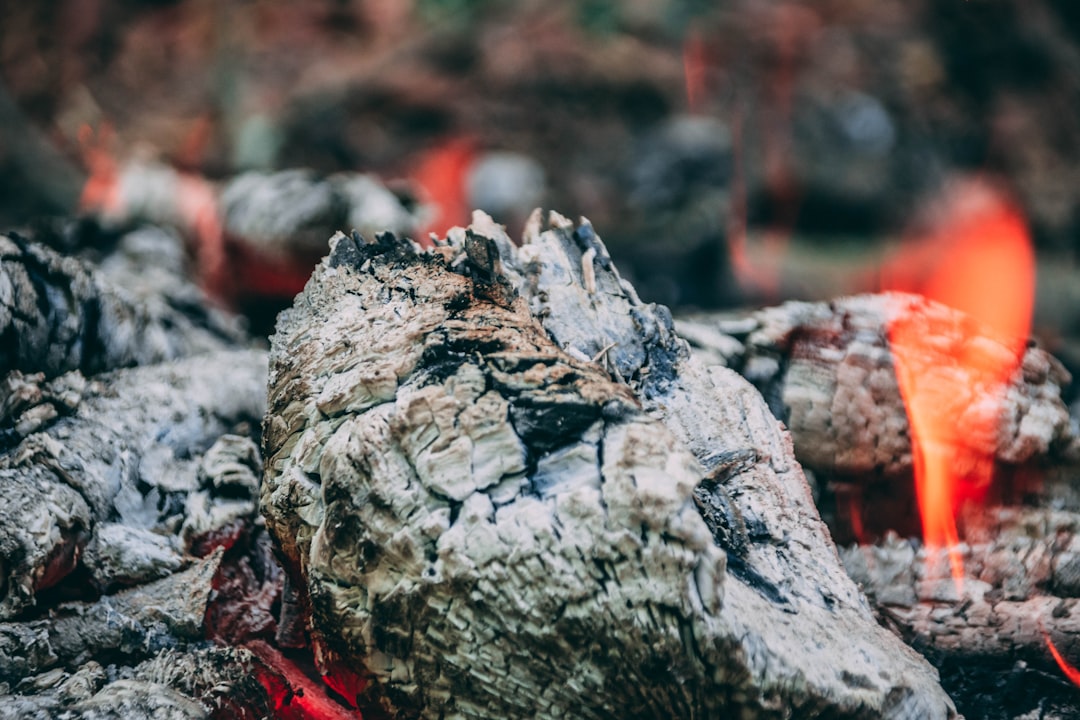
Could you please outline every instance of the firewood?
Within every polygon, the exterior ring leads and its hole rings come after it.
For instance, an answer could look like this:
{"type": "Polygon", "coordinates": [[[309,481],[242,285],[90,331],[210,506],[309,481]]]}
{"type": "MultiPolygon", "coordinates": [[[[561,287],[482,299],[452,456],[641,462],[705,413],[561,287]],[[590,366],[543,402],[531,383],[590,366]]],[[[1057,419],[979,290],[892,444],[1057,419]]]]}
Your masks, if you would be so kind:
{"type": "Polygon", "coordinates": [[[292,309],[283,314],[272,342],[262,509],[292,575],[309,597],[317,658],[325,665],[340,659],[368,677],[363,701],[406,717],[771,717],[784,715],[909,718],[955,718],[955,711],[926,662],[874,622],[864,599],[843,572],[786,435],[753,388],[729,369],[706,369],[675,334],[667,309],[644,304],[618,275],[604,246],[586,221],[576,228],[554,213],[546,230],[534,215],[519,250],[489,218],[477,213],[471,226],[428,253],[386,234],[371,244],[341,234],[292,309]]]}
{"type": "Polygon", "coordinates": [[[159,286],[155,294],[141,297],[113,283],[92,266],[15,235],[0,235],[0,368],[0,378],[12,370],[40,372],[51,378],[74,369],[88,375],[110,369],[148,364],[239,345],[244,335],[234,323],[192,298],[166,295],[159,286]]]}
{"type": "Polygon", "coordinates": [[[1073,665],[1080,662],[1080,513],[1037,508],[997,507],[969,511],[962,517],[966,541],[961,547],[965,574],[959,586],[950,575],[944,549],[933,550],[891,533],[873,545],[853,545],[841,548],[840,555],[848,571],[868,595],[880,618],[940,667],[944,683],[961,708],[979,706],[982,716],[1010,718],[1038,710],[1041,717],[1073,717],[1080,709],[1075,688],[1055,664],[1048,641],[1073,665]],[[992,712],[985,710],[987,703],[1003,708],[992,712]]]}
{"type": "MultiPolygon", "coordinates": [[[[984,412],[985,389],[966,386],[952,354],[957,348],[977,346],[988,352],[1009,353],[1005,345],[961,313],[914,295],[892,293],[846,297],[827,303],[791,302],[735,318],[696,316],[679,320],[676,325],[705,362],[721,364],[739,371],[762,392],[775,416],[784,421],[791,432],[799,461],[818,473],[849,478],[911,475],[912,455],[907,417],[897,383],[887,336],[887,322],[901,312],[919,316],[936,345],[923,363],[937,372],[957,374],[952,405],[944,410],[962,426],[968,416],[984,412]]],[[[1080,443],[1060,394],[1071,378],[1060,362],[1039,347],[1029,345],[1005,392],[994,433],[991,437],[965,436],[968,446],[955,457],[959,473],[987,456],[1007,465],[1080,459],[1080,443]]]]}
{"type": "Polygon", "coordinates": [[[119,370],[74,383],[70,374],[51,381],[23,376],[17,378],[22,402],[9,409],[6,451],[0,458],[0,619],[11,619],[33,605],[36,593],[59,582],[81,564],[100,589],[148,580],[176,569],[198,536],[255,513],[255,448],[221,437],[236,429],[251,428],[262,417],[265,399],[266,353],[254,350],[217,352],[169,363],[119,370]],[[153,533],[180,537],[178,541],[149,539],[153,533]],[[246,478],[242,469],[244,462],[251,464],[246,478]],[[203,456],[218,441],[216,452],[203,456]]]}
{"type": "Polygon", "coordinates": [[[325,254],[327,236],[341,226],[367,233],[384,230],[410,235],[420,222],[420,216],[373,176],[355,173],[340,173],[322,177],[309,170],[295,169],[271,173],[246,172],[220,183],[185,174],[165,164],[145,159],[134,159],[121,165],[115,179],[115,200],[109,207],[95,209],[99,218],[110,227],[141,221],[176,228],[193,237],[201,231],[197,223],[205,221],[207,212],[222,232],[240,241],[258,253],[276,258],[325,254]]]}
{"type": "Polygon", "coordinates": [[[71,603],[54,608],[48,617],[32,621],[0,623],[0,682],[11,684],[55,666],[90,657],[107,657],[110,653],[122,652],[126,657],[135,659],[181,641],[202,638],[203,620],[213,588],[213,579],[222,559],[220,550],[192,568],[151,583],[102,598],[92,603],[71,603]]]}
{"type": "Polygon", "coordinates": [[[248,649],[228,647],[162,649],[142,662],[105,668],[96,660],[89,660],[69,673],[58,667],[43,673],[21,684],[18,692],[0,696],[0,720],[50,720],[57,717],[83,719],[150,720],[163,717],[202,719],[264,718],[273,717],[293,691],[289,683],[248,649]]]}

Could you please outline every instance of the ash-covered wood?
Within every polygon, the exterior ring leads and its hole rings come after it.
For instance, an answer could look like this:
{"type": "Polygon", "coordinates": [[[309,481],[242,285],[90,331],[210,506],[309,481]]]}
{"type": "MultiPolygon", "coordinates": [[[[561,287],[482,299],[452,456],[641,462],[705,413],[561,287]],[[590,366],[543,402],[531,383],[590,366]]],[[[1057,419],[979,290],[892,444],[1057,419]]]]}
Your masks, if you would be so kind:
{"type": "Polygon", "coordinates": [[[338,228],[345,227],[370,235],[386,231],[407,235],[415,232],[419,219],[398,197],[372,176],[360,174],[337,174],[322,178],[307,170],[288,170],[275,173],[250,172],[237,176],[223,186],[220,199],[225,231],[270,255],[277,256],[291,253],[314,254],[319,257],[325,254],[327,238],[338,228]]]}
{"type": "Polygon", "coordinates": [[[1037,508],[995,507],[970,512],[963,516],[966,542],[960,546],[965,575],[959,588],[950,574],[945,550],[929,550],[919,543],[890,534],[875,544],[842,548],[840,554],[847,570],[872,600],[879,616],[941,668],[944,684],[961,709],[983,718],[1074,718],[1080,709],[1076,690],[1054,662],[1047,640],[1051,641],[1069,663],[1080,664],[1080,514],[1037,508]]]}
{"type": "Polygon", "coordinates": [[[33,677],[8,694],[0,695],[0,720],[50,720],[57,717],[74,720],[156,720],[213,719],[262,718],[276,717],[282,706],[287,707],[292,687],[278,672],[266,666],[257,655],[245,648],[226,647],[164,648],[143,662],[105,666],[91,659],[69,672],[57,668],[33,677]]]}
{"type": "Polygon", "coordinates": [[[959,589],[950,574],[944,551],[927,550],[923,545],[891,535],[874,545],[844,547],[840,554],[848,571],[882,612],[923,645],[944,653],[968,657],[1009,657],[1020,651],[1046,657],[1043,629],[1068,657],[1080,658],[1080,514],[1042,509],[996,507],[969,515],[961,551],[966,574],[959,589]]]}
{"type": "Polygon", "coordinates": [[[262,506],[267,523],[310,599],[314,634],[324,667],[342,659],[370,676],[364,699],[406,717],[713,717],[732,712],[744,717],[948,718],[956,714],[927,663],[876,624],[864,599],[843,572],[782,429],[750,386],[729,369],[705,369],[675,335],[666,309],[642,304],[615,271],[606,250],[587,223],[576,228],[555,214],[546,230],[534,216],[519,250],[490,219],[478,214],[471,226],[428,254],[386,235],[373,244],[341,236],[273,337],[262,506]]]}
{"type": "Polygon", "coordinates": [[[227,438],[228,432],[253,428],[262,416],[265,402],[266,355],[263,351],[220,351],[178,361],[98,375],[89,380],[69,373],[49,382],[39,377],[15,376],[19,402],[8,409],[4,453],[0,458],[0,619],[10,619],[33,606],[36,593],[60,582],[78,567],[87,571],[89,581],[101,589],[150,580],[178,569],[198,538],[244,517],[249,524],[255,513],[255,475],[259,467],[253,443],[227,438]]]}
{"type": "Polygon", "coordinates": [[[59,665],[77,664],[88,659],[106,659],[118,657],[134,660],[186,640],[201,638],[203,634],[203,621],[213,588],[213,580],[221,561],[221,550],[189,569],[145,585],[100,598],[93,603],[68,603],[51,609],[47,617],[31,621],[0,623],[0,682],[13,686],[18,681],[59,665]]]}
{"type": "MultiPolygon", "coordinates": [[[[800,462],[817,471],[851,478],[910,474],[912,458],[907,417],[896,380],[886,329],[891,319],[904,315],[923,323],[925,337],[934,339],[922,364],[924,371],[951,378],[956,391],[941,410],[963,427],[973,425],[968,419],[986,414],[986,389],[968,381],[955,359],[968,350],[1008,356],[1007,348],[961,313],[914,295],[890,293],[847,297],[827,303],[790,302],[736,319],[693,317],[678,321],[677,330],[688,338],[703,361],[735,368],[762,392],[774,414],[788,425],[800,462]]],[[[955,458],[960,475],[985,456],[1012,465],[1033,461],[1080,459],[1080,443],[1061,397],[1061,389],[1071,381],[1068,373],[1056,359],[1038,347],[1027,347],[1019,369],[1011,378],[996,416],[996,431],[987,436],[960,433],[961,440],[969,444],[955,458]]]]}
{"type": "Polygon", "coordinates": [[[0,237],[0,378],[12,370],[56,376],[75,369],[87,375],[111,369],[163,361],[236,346],[244,336],[235,323],[209,309],[189,283],[173,278],[165,284],[157,274],[143,280],[157,283],[152,289],[141,292],[113,283],[105,273],[83,262],[12,234],[0,237]]]}

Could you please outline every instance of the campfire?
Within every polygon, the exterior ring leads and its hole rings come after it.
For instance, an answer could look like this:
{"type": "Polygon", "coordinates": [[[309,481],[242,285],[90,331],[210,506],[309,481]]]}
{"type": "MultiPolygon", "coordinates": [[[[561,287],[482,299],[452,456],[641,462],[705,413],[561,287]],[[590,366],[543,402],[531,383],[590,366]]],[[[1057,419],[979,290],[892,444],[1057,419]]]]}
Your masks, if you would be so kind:
{"type": "Polygon", "coordinates": [[[752,0],[713,10],[673,1],[644,6],[363,2],[330,6],[206,6],[183,2],[12,10],[0,39],[0,261],[0,717],[355,718],[711,717],[1064,718],[1080,714],[1080,414],[1070,372],[1080,366],[1073,298],[1078,130],[1070,120],[1080,86],[1067,65],[1080,41],[1071,12],[1055,0],[948,7],[848,7],[752,0]]]}

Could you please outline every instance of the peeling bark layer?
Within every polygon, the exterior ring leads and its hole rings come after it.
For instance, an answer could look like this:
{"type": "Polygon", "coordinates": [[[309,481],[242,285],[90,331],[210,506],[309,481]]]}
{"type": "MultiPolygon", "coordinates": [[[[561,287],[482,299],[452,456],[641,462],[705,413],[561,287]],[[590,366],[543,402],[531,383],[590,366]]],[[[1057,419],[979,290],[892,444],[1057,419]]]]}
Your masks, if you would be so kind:
{"type": "Polygon", "coordinates": [[[955,713],[927,663],[875,623],[864,599],[843,572],[782,429],[753,389],[730,370],[703,368],[674,333],[667,309],[644,305],[618,276],[604,247],[587,223],[577,228],[555,214],[546,230],[534,216],[519,250],[491,220],[478,213],[470,230],[452,232],[446,245],[424,254],[388,235],[371,244],[339,235],[296,304],[282,316],[272,342],[269,405],[264,427],[263,512],[295,578],[309,595],[313,627],[325,667],[344,660],[367,673],[364,699],[406,717],[711,717],[733,712],[745,717],[949,718],[955,713]]]}

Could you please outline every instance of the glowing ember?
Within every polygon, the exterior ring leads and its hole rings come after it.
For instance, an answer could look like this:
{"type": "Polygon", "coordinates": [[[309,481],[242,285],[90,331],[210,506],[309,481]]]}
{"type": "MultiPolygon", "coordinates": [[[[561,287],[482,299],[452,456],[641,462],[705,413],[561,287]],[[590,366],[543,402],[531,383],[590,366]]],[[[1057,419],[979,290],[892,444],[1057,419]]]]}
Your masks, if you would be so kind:
{"type": "Polygon", "coordinates": [[[220,298],[227,278],[224,237],[216,193],[211,183],[198,175],[183,173],[179,175],[176,200],[179,213],[194,234],[196,241],[199,274],[204,287],[220,298]]]}
{"type": "Polygon", "coordinates": [[[89,173],[89,177],[82,189],[79,202],[79,210],[83,212],[99,211],[105,214],[113,214],[119,211],[121,203],[119,192],[119,169],[111,150],[113,132],[110,125],[104,123],[96,132],[88,125],[83,124],[79,129],[78,140],[83,161],[89,173]]]}
{"type": "Polygon", "coordinates": [[[899,307],[887,326],[899,385],[907,410],[912,439],[917,497],[927,548],[947,548],[952,576],[960,589],[964,573],[955,518],[961,501],[975,496],[989,485],[993,459],[987,457],[967,463],[961,476],[958,459],[974,453],[968,438],[995,436],[997,398],[1019,365],[1029,331],[1034,291],[1034,260],[1026,224],[1020,213],[999,194],[980,183],[967,183],[948,196],[951,201],[938,230],[887,265],[883,271],[883,288],[914,292],[967,313],[1008,350],[997,353],[977,343],[959,343],[947,348],[914,306],[899,307]],[[964,415],[963,427],[949,408],[956,408],[956,397],[979,398],[985,412],[964,415]]]}
{"type": "Polygon", "coordinates": [[[1080,686],[1080,671],[1066,660],[1054,644],[1046,630],[1042,628],[1040,622],[1040,630],[1046,644],[1058,666],[1069,680],[1075,685],[1080,686]]]}
{"type": "MultiPolygon", "coordinates": [[[[170,206],[156,210],[194,238],[200,278],[205,289],[220,300],[229,281],[222,223],[215,186],[199,174],[167,170],[173,180],[170,206]]],[[[96,133],[88,126],[80,127],[79,138],[82,157],[89,174],[81,193],[79,207],[81,212],[94,213],[108,219],[130,219],[127,215],[132,212],[130,198],[125,195],[131,191],[130,166],[122,166],[113,153],[113,133],[109,124],[103,124],[96,133]]],[[[189,143],[188,152],[193,152],[205,133],[199,125],[193,135],[196,139],[189,143]]]]}
{"type": "Polygon", "coordinates": [[[272,672],[263,672],[256,675],[274,702],[275,717],[285,720],[362,720],[358,710],[347,708],[328,695],[325,688],[313,680],[295,663],[275,648],[260,640],[255,640],[245,644],[272,672]]]}

